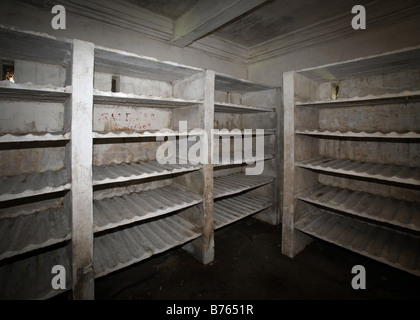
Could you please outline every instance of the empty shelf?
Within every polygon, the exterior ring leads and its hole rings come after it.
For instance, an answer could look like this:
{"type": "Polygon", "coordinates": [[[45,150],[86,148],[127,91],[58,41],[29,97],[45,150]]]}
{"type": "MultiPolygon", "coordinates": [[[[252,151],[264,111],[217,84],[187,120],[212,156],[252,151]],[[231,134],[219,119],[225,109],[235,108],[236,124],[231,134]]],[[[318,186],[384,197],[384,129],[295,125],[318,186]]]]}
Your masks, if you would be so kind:
{"type": "Polygon", "coordinates": [[[105,92],[94,89],[94,104],[121,105],[138,106],[159,107],[168,108],[181,107],[195,105],[203,103],[203,101],[197,100],[191,100],[179,98],[165,97],[160,97],[140,95],[130,93],[116,92],[105,92]]]}
{"type": "Polygon", "coordinates": [[[72,270],[70,261],[71,253],[71,245],[65,246],[19,260],[0,266],[0,299],[15,300],[21,300],[47,299],[71,289],[71,278],[72,270]],[[51,271],[54,265],[62,265],[66,271],[66,289],[52,289],[51,282],[54,275],[51,271]]]}
{"type": "Polygon", "coordinates": [[[105,166],[95,166],[93,169],[93,185],[97,185],[141,179],[158,176],[178,173],[192,171],[200,169],[201,165],[184,164],[186,165],[172,164],[168,164],[160,165],[156,160],[151,161],[126,164],[127,163],[105,166]]]}
{"type": "Polygon", "coordinates": [[[387,223],[417,231],[420,231],[420,203],[410,202],[357,191],[328,186],[321,185],[311,190],[300,194],[296,197],[304,201],[325,207],[370,219],[387,223]]]}
{"type": "Polygon", "coordinates": [[[412,235],[406,234],[370,224],[353,219],[338,215],[322,210],[316,210],[307,214],[295,223],[295,228],[303,232],[379,261],[411,273],[420,276],[420,238],[412,235]]]}
{"type": "Polygon", "coordinates": [[[194,75],[204,73],[203,69],[191,67],[171,62],[162,61],[152,58],[138,55],[120,50],[111,49],[98,46],[95,46],[95,71],[112,74],[155,80],[173,82],[171,81],[181,80],[194,75]]]}
{"type": "Polygon", "coordinates": [[[35,101],[58,102],[64,102],[71,94],[72,90],[71,86],[62,87],[48,86],[42,86],[29,83],[20,84],[11,82],[7,80],[3,80],[5,81],[0,81],[0,99],[15,100],[31,100],[35,101]]]}
{"type": "Polygon", "coordinates": [[[57,171],[48,171],[41,173],[35,173],[23,174],[12,176],[0,176],[0,201],[5,201],[43,194],[56,192],[70,189],[71,185],[69,175],[66,169],[64,169],[57,171]]]}
{"type": "Polygon", "coordinates": [[[243,93],[250,92],[261,91],[266,90],[273,89],[273,87],[268,86],[250,81],[245,79],[240,79],[234,78],[228,75],[220,73],[215,73],[215,89],[220,91],[235,92],[243,93]]]}
{"type": "Polygon", "coordinates": [[[325,136],[339,137],[362,138],[371,138],[375,139],[377,138],[400,139],[420,139],[420,132],[408,131],[404,131],[398,132],[394,131],[386,132],[373,131],[369,132],[365,131],[339,131],[317,130],[296,130],[295,133],[304,135],[325,136]]]}
{"type": "Polygon", "coordinates": [[[65,67],[71,63],[72,57],[72,40],[59,39],[44,33],[30,31],[18,30],[14,27],[7,27],[2,24],[0,30],[0,46],[2,50],[1,54],[3,58],[7,58],[15,60],[24,60],[38,62],[47,64],[58,65],[65,67]]]}
{"type": "Polygon", "coordinates": [[[27,142],[50,141],[63,141],[70,140],[71,134],[69,133],[29,133],[25,134],[0,134],[0,143],[6,143],[27,142]]]}
{"type": "Polygon", "coordinates": [[[215,229],[217,229],[232,223],[246,217],[256,213],[269,207],[273,204],[267,199],[260,197],[248,195],[242,195],[219,200],[214,203],[214,223],[215,229]]]}
{"type": "Polygon", "coordinates": [[[198,133],[194,133],[193,131],[187,132],[181,132],[175,131],[169,132],[165,132],[165,130],[158,131],[117,131],[97,132],[93,132],[93,138],[100,139],[108,139],[131,138],[141,138],[154,137],[177,136],[198,136],[202,134],[198,133]]]}
{"type": "MultiPolygon", "coordinates": [[[[244,130],[239,130],[241,131],[240,133],[236,131],[224,129],[215,129],[213,132],[214,137],[224,137],[244,136],[244,130]]],[[[272,135],[276,134],[277,130],[275,129],[263,129],[264,131],[264,135],[272,135]]],[[[252,135],[255,136],[256,134],[256,130],[254,129],[252,129],[252,135]]]]}
{"type": "Polygon", "coordinates": [[[246,113],[267,112],[275,112],[275,108],[264,108],[255,106],[251,106],[235,104],[222,102],[215,102],[214,105],[214,111],[216,112],[231,113],[246,113]]]}
{"type": "Polygon", "coordinates": [[[391,164],[384,164],[368,162],[361,162],[357,161],[328,158],[317,158],[298,162],[295,164],[300,167],[327,172],[375,179],[413,185],[420,185],[420,168],[415,167],[399,166],[391,164]]]}
{"type": "Polygon", "coordinates": [[[399,93],[384,94],[380,95],[370,95],[363,97],[359,97],[347,98],[332,100],[325,100],[313,101],[301,102],[297,101],[295,104],[298,106],[326,107],[352,106],[369,105],[379,104],[396,103],[404,103],[411,102],[420,101],[420,91],[404,91],[399,93]]]}
{"type": "Polygon", "coordinates": [[[350,79],[354,78],[361,79],[372,75],[385,74],[392,74],[402,70],[419,69],[419,61],[420,51],[418,46],[408,48],[387,52],[355,59],[308,68],[298,71],[299,74],[312,80],[322,83],[326,81],[334,81],[340,79],[350,79]]]}
{"type": "Polygon", "coordinates": [[[94,232],[102,231],[108,229],[131,223],[145,219],[162,215],[178,210],[183,209],[203,201],[200,196],[188,190],[172,185],[171,186],[159,188],[138,193],[134,193],[122,196],[99,200],[94,200],[94,232]]]}
{"type": "Polygon", "coordinates": [[[177,215],[174,215],[144,223],[103,235],[94,238],[94,262],[95,278],[100,277],[145,259],[155,254],[160,253],[199,237],[201,233],[199,228],[177,215]]]}
{"type": "Polygon", "coordinates": [[[6,218],[0,220],[0,260],[58,243],[71,239],[71,233],[70,229],[69,218],[66,214],[63,205],[57,208],[53,208],[43,211],[18,216],[14,218],[6,218]]]}
{"type": "MultiPolygon", "coordinates": [[[[216,166],[234,165],[237,164],[246,164],[244,163],[252,164],[256,162],[251,158],[244,158],[242,154],[229,153],[229,158],[228,160],[224,160],[222,154],[219,154],[219,159],[213,159],[213,165],[216,166]],[[236,162],[236,158],[239,158],[238,162],[236,162]],[[218,161],[217,163],[215,162],[218,161]]],[[[257,156],[256,161],[263,161],[272,159],[276,156],[273,154],[264,154],[263,157],[258,157],[257,156]]]]}
{"type": "Polygon", "coordinates": [[[274,178],[269,176],[259,175],[246,175],[243,173],[234,174],[223,176],[218,177],[214,179],[214,198],[217,198],[242,192],[248,190],[273,182],[274,178]]]}

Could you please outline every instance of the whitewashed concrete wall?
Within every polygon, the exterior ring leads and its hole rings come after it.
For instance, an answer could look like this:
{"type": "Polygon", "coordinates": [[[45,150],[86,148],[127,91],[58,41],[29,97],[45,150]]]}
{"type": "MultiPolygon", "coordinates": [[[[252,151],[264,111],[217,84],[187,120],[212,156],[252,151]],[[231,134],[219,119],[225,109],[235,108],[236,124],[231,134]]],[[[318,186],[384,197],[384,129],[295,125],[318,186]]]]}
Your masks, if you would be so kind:
{"type": "Polygon", "coordinates": [[[51,21],[54,16],[51,12],[51,8],[47,7],[43,8],[27,4],[20,1],[10,0],[3,0],[1,3],[0,18],[0,24],[17,27],[25,30],[29,30],[46,33],[54,36],[72,39],[77,39],[92,42],[96,45],[122,50],[141,55],[153,57],[162,60],[172,61],[190,66],[204,68],[227,74],[240,78],[246,78],[246,66],[241,62],[236,63],[218,58],[214,56],[207,54],[203,51],[189,47],[183,48],[172,46],[166,43],[149,38],[138,33],[110,26],[103,23],[95,22],[89,19],[74,15],[70,12],[67,12],[65,30],[54,30],[51,26],[51,21]]]}

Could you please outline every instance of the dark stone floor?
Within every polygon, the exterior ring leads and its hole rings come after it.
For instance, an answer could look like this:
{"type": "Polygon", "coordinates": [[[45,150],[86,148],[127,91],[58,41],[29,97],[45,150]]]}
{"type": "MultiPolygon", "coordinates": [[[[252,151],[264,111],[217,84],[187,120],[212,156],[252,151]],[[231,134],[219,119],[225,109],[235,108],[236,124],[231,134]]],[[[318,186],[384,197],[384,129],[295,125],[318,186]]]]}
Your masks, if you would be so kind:
{"type": "Polygon", "coordinates": [[[420,300],[420,278],[328,243],[318,240],[313,242],[292,260],[281,254],[281,227],[267,224],[250,217],[215,232],[215,260],[207,265],[203,265],[182,249],[176,248],[102,278],[95,280],[95,300],[102,300],[225,300],[395,300],[420,300]],[[351,285],[351,281],[354,276],[350,271],[354,265],[364,265],[366,272],[366,290],[354,290],[351,285]]]}

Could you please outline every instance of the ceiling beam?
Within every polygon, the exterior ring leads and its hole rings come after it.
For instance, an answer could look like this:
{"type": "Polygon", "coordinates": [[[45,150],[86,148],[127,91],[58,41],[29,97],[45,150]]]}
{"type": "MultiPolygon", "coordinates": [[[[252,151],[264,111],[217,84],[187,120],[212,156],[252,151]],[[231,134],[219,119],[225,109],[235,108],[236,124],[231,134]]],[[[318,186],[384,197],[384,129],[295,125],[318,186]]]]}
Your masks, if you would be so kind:
{"type": "Polygon", "coordinates": [[[175,21],[173,35],[171,43],[180,47],[184,47],[192,43],[196,40],[210,33],[230,21],[266,2],[268,0],[233,0],[229,1],[223,0],[200,0],[192,7],[175,21]]]}

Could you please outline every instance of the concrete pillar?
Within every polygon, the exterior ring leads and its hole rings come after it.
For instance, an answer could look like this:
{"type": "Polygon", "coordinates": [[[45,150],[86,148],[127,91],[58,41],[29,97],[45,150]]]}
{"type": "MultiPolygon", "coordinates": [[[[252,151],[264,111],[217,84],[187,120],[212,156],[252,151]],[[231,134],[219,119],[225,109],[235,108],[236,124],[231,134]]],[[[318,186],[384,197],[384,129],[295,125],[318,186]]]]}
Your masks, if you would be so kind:
{"type": "Polygon", "coordinates": [[[213,207],[214,200],[213,191],[213,166],[211,162],[211,158],[213,150],[211,141],[212,137],[212,131],[214,119],[214,103],[215,75],[213,71],[205,71],[204,88],[204,101],[203,105],[204,109],[204,129],[207,135],[208,143],[207,164],[203,165],[202,173],[204,182],[203,195],[203,219],[202,236],[186,245],[184,249],[191,253],[196,258],[204,264],[208,264],[214,260],[214,230],[213,207]]]}
{"type": "Polygon", "coordinates": [[[288,72],[283,74],[283,84],[284,122],[284,160],[283,195],[283,206],[282,229],[282,253],[293,258],[296,253],[294,249],[294,213],[295,209],[294,192],[294,146],[295,141],[294,136],[294,72],[288,72]]]}
{"type": "Polygon", "coordinates": [[[292,258],[305,248],[306,245],[310,243],[311,238],[300,232],[293,226],[296,219],[296,201],[295,197],[297,186],[297,178],[295,164],[295,148],[302,147],[296,144],[295,133],[295,79],[296,75],[295,72],[287,72],[283,74],[283,101],[284,105],[283,130],[284,137],[283,170],[283,199],[282,236],[282,253],[292,258]]]}
{"type": "Polygon", "coordinates": [[[72,72],[72,81],[73,91],[71,105],[71,148],[70,153],[72,185],[72,264],[73,299],[94,299],[93,248],[93,200],[92,177],[92,150],[93,146],[92,133],[93,89],[94,44],[74,39],[73,49],[72,72]]]}

